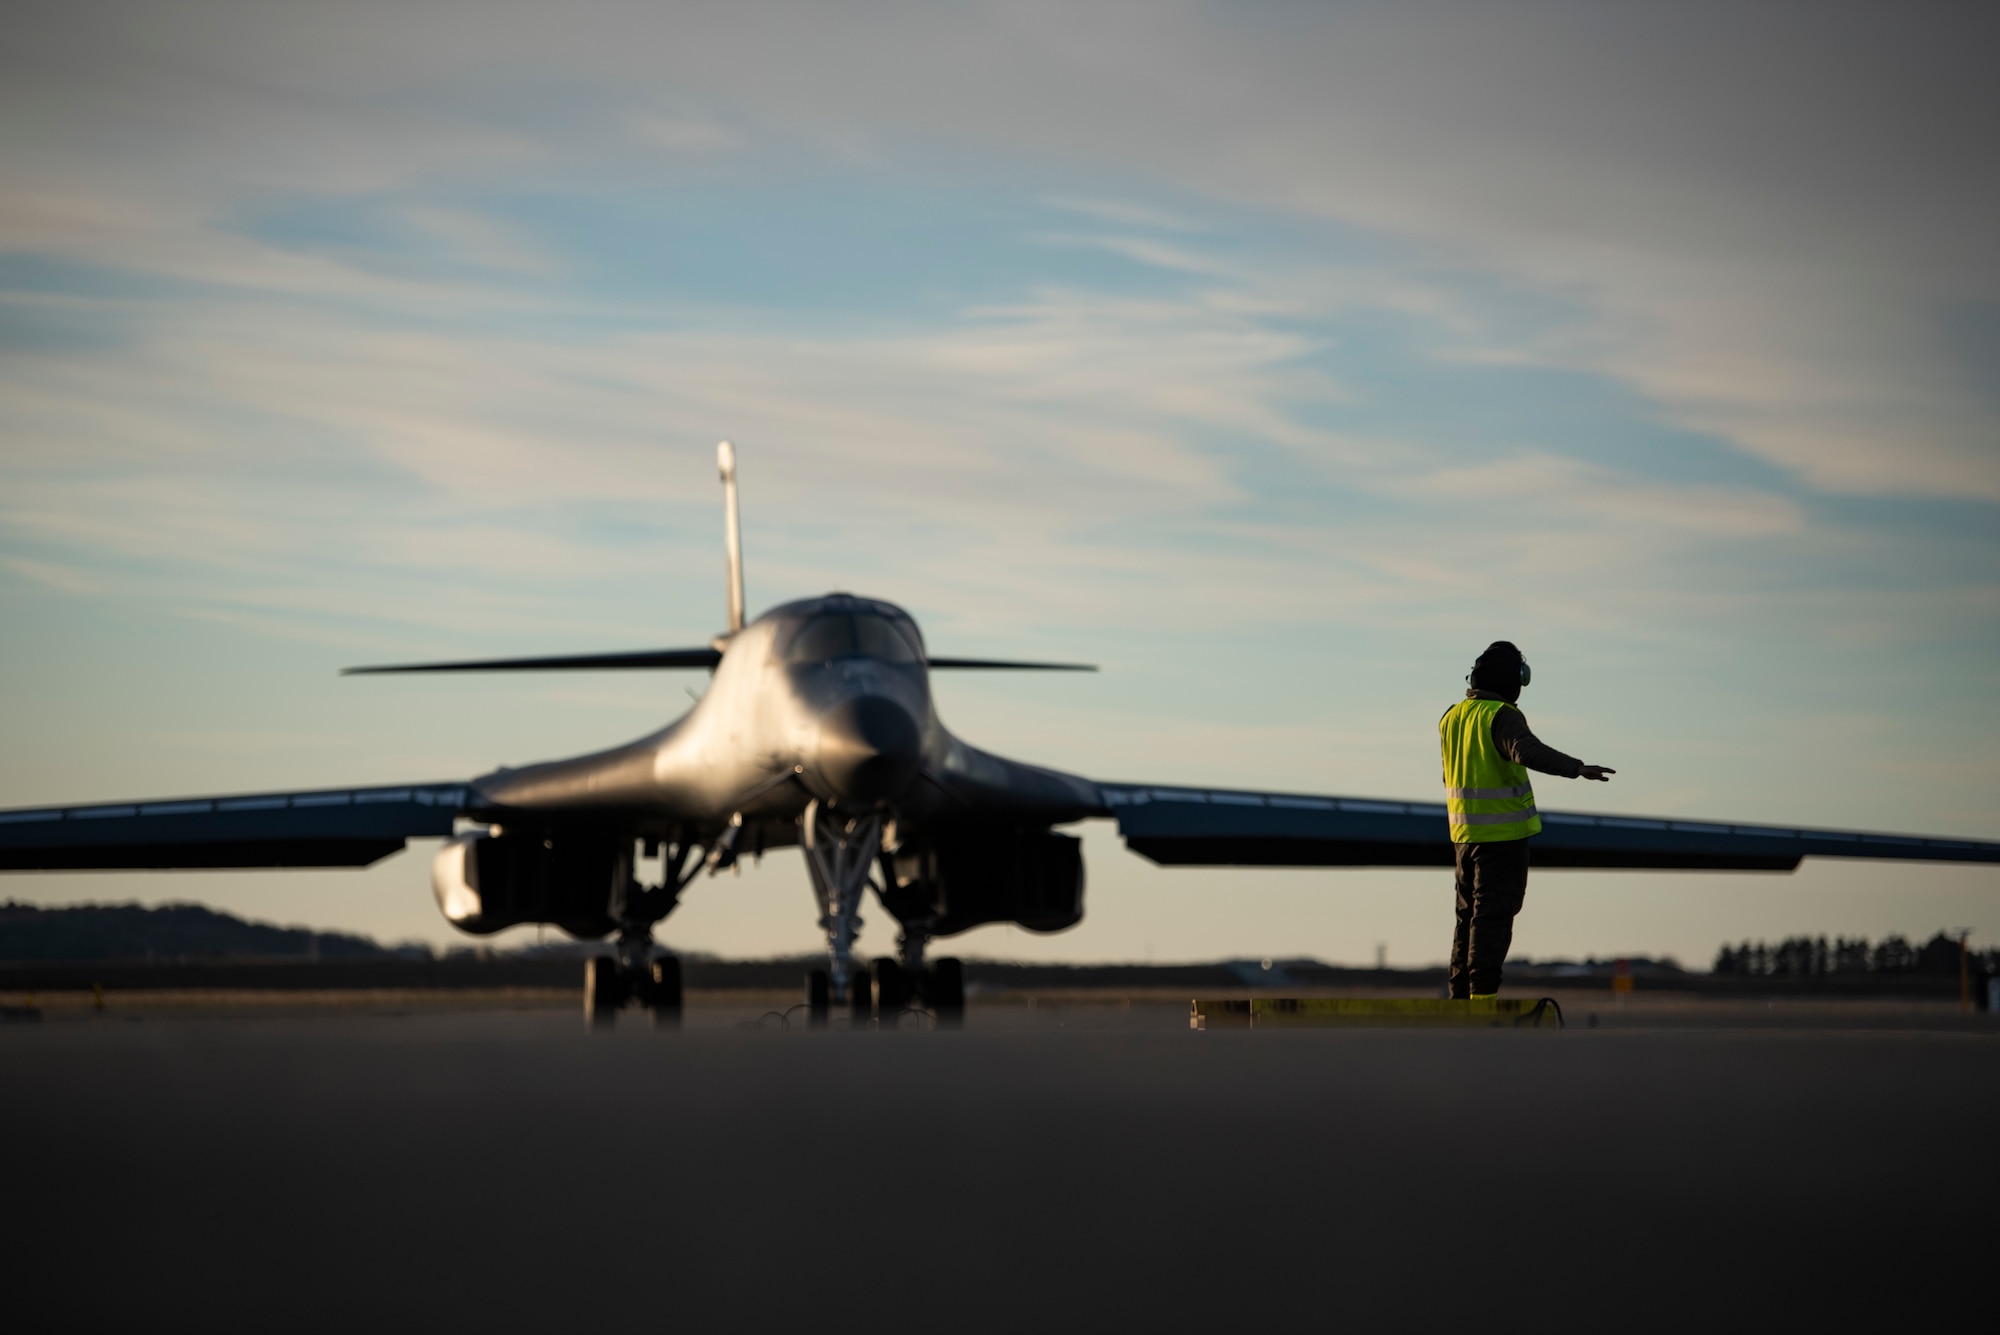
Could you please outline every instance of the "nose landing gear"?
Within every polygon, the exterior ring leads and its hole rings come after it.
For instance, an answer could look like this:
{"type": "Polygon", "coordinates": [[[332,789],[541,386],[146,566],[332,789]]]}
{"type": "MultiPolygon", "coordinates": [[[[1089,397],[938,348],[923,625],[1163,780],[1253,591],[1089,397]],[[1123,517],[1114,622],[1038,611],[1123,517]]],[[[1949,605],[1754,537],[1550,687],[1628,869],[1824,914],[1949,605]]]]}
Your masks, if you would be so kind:
{"type": "MultiPolygon", "coordinates": [[[[911,974],[897,959],[884,957],[873,961],[873,996],[870,987],[871,970],[855,964],[847,1004],[851,1028],[866,1028],[872,1016],[881,1031],[899,1028],[904,1014],[928,1008],[938,1028],[962,1028],[964,1012],[963,964],[955,958],[938,959],[932,966],[911,974]]],[[[806,976],[807,1011],[811,1027],[825,1028],[834,1010],[829,970],[812,970],[806,976]]]]}
{"type": "MultiPolygon", "coordinates": [[[[811,970],[806,976],[808,1024],[813,1028],[826,1028],[834,1009],[832,976],[829,970],[811,970]]],[[[866,1028],[873,1013],[869,969],[855,963],[850,974],[846,1005],[850,1019],[850,1028],[866,1028]]]]}
{"type": "Polygon", "coordinates": [[[829,951],[827,1006],[819,1006],[817,993],[809,989],[808,999],[815,1023],[820,1023],[832,1004],[847,1004],[865,1021],[870,1003],[868,971],[854,960],[853,945],[863,923],[858,912],[871,868],[881,849],[882,816],[875,812],[843,817],[829,812],[815,799],[800,817],[801,842],[829,951]]]}
{"type": "Polygon", "coordinates": [[[807,1006],[810,1025],[823,1028],[837,1005],[847,1006],[854,1026],[864,1028],[872,1017],[883,1030],[897,1027],[901,1016],[915,1001],[929,1006],[941,1028],[960,1028],[964,1013],[963,968],[957,959],[942,959],[926,968],[923,955],[929,936],[926,924],[906,921],[899,942],[900,959],[877,959],[873,973],[854,959],[853,948],[862,924],[858,911],[872,865],[883,853],[883,819],[877,812],[841,817],[813,801],[800,818],[801,841],[828,944],[830,967],[807,975],[807,1006]]]}

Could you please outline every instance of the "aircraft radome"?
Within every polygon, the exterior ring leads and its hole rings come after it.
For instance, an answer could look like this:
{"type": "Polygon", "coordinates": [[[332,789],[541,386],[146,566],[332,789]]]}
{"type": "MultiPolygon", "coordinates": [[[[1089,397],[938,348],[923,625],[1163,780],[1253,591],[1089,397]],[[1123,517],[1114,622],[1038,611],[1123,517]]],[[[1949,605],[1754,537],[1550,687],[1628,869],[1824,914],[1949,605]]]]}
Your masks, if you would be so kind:
{"type": "MultiPolygon", "coordinates": [[[[926,960],[928,943],[994,921],[1052,933],[1081,920],[1085,877],[1079,839],[1056,828],[1091,818],[1114,818],[1130,849],[1166,866],[1449,866],[1452,859],[1442,804],[1295,794],[1202,790],[1095,781],[991,754],[954,737],[937,715],[929,685],[932,669],[1088,670],[1075,665],[934,657],[912,617],[891,603],[841,592],[792,602],[745,621],[734,452],[726,441],[718,450],[725,495],[729,628],[705,646],[563,657],[358,668],[355,673],[705,668],[712,685],[682,717],[644,738],[590,755],[498,770],[468,781],[0,811],[0,870],[366,866],[400,850],[411,837],[446,837],[431,870],[439,909],[457,929],[481,935],[522,923],[549,923],[581,939],[614,939],[616,952],[587,963],[585,1007],[600,1022],[633,1000],[671,1024],[682,1006],[679,961],[657,951],[651,936],[697,873],[723,871],[743,856],[797,843],[802,849],[829,950],[828,968],[808,978],[810,1014],[822,1023],[835,1004],[889,1022],[915,1002],[949,1025],[963,1015],[963,973],[955,959],[926,960]],[[868,888],[900,926],[899,956],[866,967],[852,952],[868,888]],[[640,862],[659,858],[657,882],[640,881],[640,862]]],[[[1533,857],[1538,867],[1793,870],[1804,856],[2000,862],[2000,844],[1952,839],[1544,811],[1533,857]]]]}

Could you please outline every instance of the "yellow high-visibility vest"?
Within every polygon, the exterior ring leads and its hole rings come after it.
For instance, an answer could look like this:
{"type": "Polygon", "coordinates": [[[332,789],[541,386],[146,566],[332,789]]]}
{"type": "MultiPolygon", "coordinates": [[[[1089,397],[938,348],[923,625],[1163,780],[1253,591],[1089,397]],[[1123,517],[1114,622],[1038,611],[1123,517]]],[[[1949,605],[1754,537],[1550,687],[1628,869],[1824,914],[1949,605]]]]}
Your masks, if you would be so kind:
{"type": "Polygon", "coordinates": [[[1508,759],[1494,744],[1491,724],[1500,710],[1516,707],[1500,700],[1466,698],[1445,714],[1439,725],[1451,840],[1458,843],[1494,842],[1523,839],[1540,832],[1541,825],[1527,768],[1508,759]]]}

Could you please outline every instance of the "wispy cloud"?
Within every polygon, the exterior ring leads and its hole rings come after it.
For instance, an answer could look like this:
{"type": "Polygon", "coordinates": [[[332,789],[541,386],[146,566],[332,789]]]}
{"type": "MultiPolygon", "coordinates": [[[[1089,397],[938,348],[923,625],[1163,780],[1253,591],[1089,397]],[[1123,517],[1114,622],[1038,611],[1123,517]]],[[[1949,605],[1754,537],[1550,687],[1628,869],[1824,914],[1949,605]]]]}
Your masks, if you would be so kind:
{"type": "Polygon", "coordinates": [[[1084,198],[1069,196],[1044,196],[1043,202],[1053,208],[1124,227],[1135,227],[1174,232],[1200,232],[1208,229],[1198,220],[1160,208],[1125,200],[1084,198]]]}
{"type": "Polygon", "coordinates": [[[1552,517],[1629,534],[1633,528],[1666,528],[1704,535],[1762,536],[1798,532],[1805,524],[1799,505],[1789,498],[1748,488],[1683,486],[1618,474],[1576,460],[1543,455],[1527,455],[1487,464],[1445,469],[1392,486],[1405,494],[1478,500],[1517,515],[1524,526],[1547,522],[1552,517]]]}
{"type": "Polygon", "coordinates": [[[559,260],[520,229],[469,211],[431,206],[418,206],[403,210],[401,217],[410,225],[437,242],[450,259],[487,268],[547,277],[559,271],[559,260]]]}
{"type": "Polygon", "coordinates": [[[104,586],[98,578],[67,565],[18,557],[0,557],[0,566],[49,589],[62,593],[80,596],[89,596],[100,592],[104,586]]]}
{"type": "Polygon", "coordinates": [[[714,120],[700,117],[675,117],[656,115],[644,115],[634,119],[635,130],[643,140],[676,153],[710,154],[737,148],[744,142],[740,133],[714,120]]]}

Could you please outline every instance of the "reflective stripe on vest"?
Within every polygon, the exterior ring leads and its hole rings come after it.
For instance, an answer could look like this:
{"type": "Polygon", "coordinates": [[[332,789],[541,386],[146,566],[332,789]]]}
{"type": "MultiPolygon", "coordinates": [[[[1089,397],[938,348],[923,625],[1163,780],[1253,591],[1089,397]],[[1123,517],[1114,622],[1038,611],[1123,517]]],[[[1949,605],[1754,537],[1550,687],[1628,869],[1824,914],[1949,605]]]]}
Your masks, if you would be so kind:
{"type": "Polygon", "coordinates": [[[1501,753],[1492,739],[1492,722],[1500,710],[1515,707],[1502,701],[1467,698],[1456,705],[1442,718],[1439,725],[1450,834],[1455,843],[1519,840],[1540,832],[1541,826],[1527,770],[1501,753]]]}

